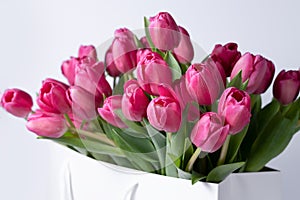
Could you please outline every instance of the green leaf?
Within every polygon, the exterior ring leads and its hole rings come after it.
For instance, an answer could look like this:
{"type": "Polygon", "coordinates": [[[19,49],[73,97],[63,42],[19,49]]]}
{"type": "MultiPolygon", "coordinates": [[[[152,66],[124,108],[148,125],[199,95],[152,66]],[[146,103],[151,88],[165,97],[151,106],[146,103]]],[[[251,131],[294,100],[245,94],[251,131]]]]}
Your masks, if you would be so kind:
{"type": "Polygon", "coordinates": [[[146,37],[149,44],[150,48],[154,49],[155,47],[153,43],[150,35],[149,28],[148,28],[150,23],[148,19],[145,17],[144,18],[144,24],[146,37]]]}
{"type": "Polygon", "coordinates": [[[230,174],[240,168],[246,163],[244,162],[237,162],[239,163],[234,163],[222,165],[215,168],[209,173],[206,179],[207,182],[211,182],[218,183],[222,181],[230,174]]]}
{"type": "Polygon", "coordinates": [[[230,87],[235,87],[241,90],[245,90],[247,86],[248,82],[248,80],[243,83],[242,78],[242,71],[241,71],[227,84],[227,88],[230,87]]]}
{"type": "Polygon", "coordinates": [[[138,49],[139,48],[144,48],[143,44],[141,42],[137,37],[138,36],[134,35],[134,41],[138,49]]]}
{"type": "Polygon", "coordinates": [[[261,111],[262,100],[261,99],[261,95],[252,94],[250,95],[251,99],[251,111],[252,115],[256,115],[257,113],[261,111]]]}
{"type": "Polygon", "coordinates": [[[187,180],[191,180],[192,174],[188,172],[184,171],[179,168],[177,168],[178,174],[178,178],[186,179],[187,180]]]}
{"type": "Polygon", "coordinates": [[[269,161],[278,155],[286,148],[293,136],[297,127],[299,110],[298,109],[298,114],[294,116],[294,119],[289,119],[284,117],[281,112],[277,112],[275,116],[271,118],[271,120],[256,139],[251,148],[244,170],[247,171],[258,171],[262,169],[269,161]]]}
{"type": "Polygon", "coordinates": [[[77,137],[64,137],[64,136],[60,138],[52,138],[40,137],[38,138],[51,140],[60,144],[66,145],[70,145],[70,146],[88,150],[90,152],[98,153],[103,154],[112,155],[116,156],[123,157],[125,156],[122,151],[118,148],[103,144],[104,143],[96,142],[91,140],[87,140],[81,139],[77,137]]]}
{"type": "Polygon", "coordinates": [[[133,143],[128,143],[114,128],[113,131],[115,133],[114,138],[115,143],[118,144],[123,151],[124,153],[127,157],[132,163],[136,168],[136,169],[148,172],[152,172],[155,171],[155,170],[150,162],[154,160],[147,160],[150,158],[144,154],[142,155],[138,152],[136,152],[134,146],[133,148],[133,143]]]}
{"type": "Polygon", "coordinates": [[[129,79],[129,77],[127,73],[124,74],[120,77],[118,82],[116,86],[114,87],[113,91],[113,95],[122,95],[124,92],[124,85],[129,79]]]}
{"type": "Polygon", "coordinates": [[[192,175],[191,178],[193,186],[196,182],[197,182],[202,180],[206,178],[206,176],[195,171],[192,171],[192,175]]]}
{"type": "Polygon", "coordinates": [[[177,79],[180,79],[182,75],[180,66],[179,64],[173,55],[171,51],[169,51],[165,54],[165,58],[164,58],[166,62],[167,62],[169,66],[172,71],[172,73],[173,81],[177,79]]]}
{"type": "Polygon", "coordinates": [[[265,128],[273,117],[280,109],[280,104],[275,100],[274,100],[257,113],[253,114],[250,123],[247,133],[247,134],[241,146],[242,154],[243,158],[247,157],[254,142],[259,135],[261,135],[265,128]]]}
{"type": "Polygon", "coordinates": [[[190,126],[188,120],[187,121],[187,116],[189,108],[188,107],[187,105],[183,112],[182,117],[182,123],[180,128],[176,133],[172,133],[172,137],[168,139],[170,139],[170,145],[169,154],[172,154],[173,156],[173,161],[178,160],[177,165],[175,166],[180,167],[184,161],[184,157],[187,150],[188,150],[189,146],[193,146],[192,145],[189,141],[189,136],[192,129],[192,126],[190,126]]]}
{"type": "Polygon", "coordinates": [[[125,118],[125,117],[121,109],[117,110],[115,110],[114,113],[118,115],[123,122],[130,128],[129,131],[134,132],[138,134],[140,134],[140,138],[142,136],[146,137],[147,136],[147,132],[146,128],[140,125],[139,125],[135,122],[129,120],[125,118]]]}
{"type": "Polygon", "coordinates": [[[166,161],[165,159],[166,151],[166,137],[163,135],[158,131],[150,125],[148,121],[144,119],[144,122],[150,138],[156,150],[156,151],[160,165],[161,173],[163,175],[165,174],[164,170],[166,161]]]}
{"type": "Polygon", "coordinates": [[[231,136],[229,144],[226,159],[228,164],[234,162],[235,159],[238,153],[240,147],[246,135],[248,128],[248,124],[242,131],[236,134],[231,136]]]}

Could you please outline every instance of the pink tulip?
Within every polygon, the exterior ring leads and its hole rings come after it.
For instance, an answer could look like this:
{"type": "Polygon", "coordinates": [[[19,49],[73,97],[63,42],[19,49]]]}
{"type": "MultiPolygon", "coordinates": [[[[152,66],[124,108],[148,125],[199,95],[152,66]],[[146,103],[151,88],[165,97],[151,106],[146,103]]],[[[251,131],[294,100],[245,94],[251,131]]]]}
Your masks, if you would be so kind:
{"type": "Polygon", "coordinates": [[[115,65],[113,56],[112,51],[112,46],[110,46],[105,55],[105,62],[106,70],[109,75],[113,77],[117,77],[121,75],[122,74],[117,68],[115,65]]]}
{"type": "Polygon", "coordinates": [[[158,93],[158,85],[160,84],[164,84],[171,85],[172,83],[172,72],[168,65],[158,53],[155,53],[150,51],[142,55],[141,57],[137,67],[137,78],[138,82],[143,89],[144,90],[148,93],[152,95],[157,95],[158,93]]]}
{"type": "Polygon", "coordinates": [[[193,103],[194,101],[192,97],[190,95],[186,85],[186,80],[184,75],[179,79],[174,81],[173,86],[174,89],[181,107],[183,112],[188,105],[188,121],[192,121],[196,120],[200,118],[200,113],[199,106],[198,106],[193,103]]]}
{"type": "Polygon", "coordinates": [[[33,107],[33,102],[31,96],[27,93],[19,89],[13,88],[15,89],[7,89],[4,93],[1,98],[1,106],[8,112],[17,117],[20,117],[25,118],[31,111],[32,105],[33,107]]]}
{"type": "MultiPolygon", "coordinates": [[[[147,54],[152,53],[154,53],[148,48],[144,48],[146,49],[140,49],[138,50],[136,55],[137,59],[137,63],[142,62],[142,58],[143,60],[147,54]]],[[[160,57],[161,59],[161,56],[160,57]]]]}
{"type": "Polygon", "coordinates": [[[63,116],[59,114],[49,113],[39,110],[36,111],[36,112],[30,115],[29,114],[28,120],[26,125],[27,129],[31,131],[40,136],[52,138],[58,138],[62,136],[67,131],[67,127],[66,122],[63,116]]]}
{"type": "Polygon", "coordinates": [[[156,15],[156,16],[152,17],[151,16],[149,20],[150,22],[148,29],[149,28],[150,35],[153,43],[157,48],[164,51],[167,50],[171,50],[178,46],[180,41],[180,35],[178,27],[175,21],[171,15],[169,13],[165,12],[161,12],[156,15]]]}
{"type": "Polygon", "coordinates": [[[242,81],[245,82],[248,78],[249,80],[248,85],[246,89],[246,91],[250,94],[260,94],[265,92],[270,85],[274,76],[275,68],[274,64],[270,61],[263,57],[259,55],[255,56],[249,53],[245,53],[237,62],[234,67],[231,74],[230,78],[233,79],[241,70],[242,72],[242,81]]]}
{"type": "Polygon", "coordinates": [[[145,36],[141,38],[140,41],[142,43],[144,48],[150,48],[149,42],[148,41],[146,37],[147,36],[145,36]]]}
{"type": "Polygon", "coordinates": [[[75,79],[74,85],[79,86],[98,97],[101,96],[105,95],[106,97],[111,95],[112,94],[112,90],[109,84],[105,78],[104,72],[105,68],[103,62],[96,62],[92,59],[88,57],[82,58],[76,70],[75,79]]]}
{"type": "Polygon", "coordinates": [[[82,59],[89,58],[89,60],[93,60],[95,63],[97,60],[97,55],[95,47],[91,45],[87,46],[81,45],[78,51],[78,57],[72,57],[68,60],[64,61],[61,66],[61,69],[62,73],[67,79],[70,85],[74,85],[75,77],[75,75],[77,71],[79,66],[82,59]]]}
{"type": "Polygon", "coordinates": [[[147,114],[149,122],[152,126],[161,131],[162,130],[168,132],[175,132],[179,130],[181,123],[181,109],[179,101],[177,99],[175,92],[167,86],[160,85],[158,89],[159,89],[159,92],[160,96],[156,98],[152,99],[152,100],[148,106],[147,110],[147,114]]]}
{"type": "Polygon", "coordinates": [[[209,105],[213,104],[223,90],[224,88],[223,81],[221,76],[218,70],[216,65],[212,62],[208,62],[206,63],[198,64],[194,64],[190,66],[186,72],[186,81],[187,87],[192,98],[201,105],[209,105]]]}
{"type": "Polygon", "coordinates": [[[121,110],[122,95],[116,95],[106,98],[105,100],[102,108],[98,108],[98,112],[101,117],[109,123],[117,127],[122,128],[127,128],[127,127],[117,114],[114,112],[117,110],[121,110]]]}
{"type": "Polygon", "coordinates": [[[208,112],[204,114],[203,114],[200,119],[196,124],[193,129],[191,133],[191,140],[194,145],[201,148],[201,151],[211,153],[217,151],[224,143],[228,134],[229,130],[229,125],[224,125],[224,117],[221,116],[216,113],[212,112],[208,112]]]}
{"type": "Polygon", "coordinates": [[[149,100],[142,89],[138,84],[139,83],[135,80],[130,80],[125,83],[124,88],[124,94],[122,100],[122,111],[125,117],[128,119],[132,121],[141,121],[145,116],[146,118],[146,113],[147,107],[149,103],[149,100]]]}
{"type": "Polygon", "coordinates": [[[225,117],[225,122],[230,125],[230,128],[229,133],[233,135],[239,132],[250,122],[251,112],[251,102],[250,97],[247,92],[243,91],[233,87],[230,87],[225,90],[222,95],[219,102],[218,109],[218,114],[224,117],[225,117]]]}
{"type": "Polygon", "coordinates": [[[281,104],[286,105],[292,103],[297,97],[299,93],[300,83],[300,71],[292,70],[288,71],[282,70],[278,75],[276,79],[275,80],[273,87],[273,94],[274,96],[281,104]]]}
{"type": "Polygon", "coordinates": [[[78,57],[81,58],[86,57],[90,57],[94,59],[95,60],[97,60],[97,53],[95,47],[92,45],[81,45],[78,51],[78,57]]]}
{"type": "Polygon", "coordinates": [[[132,69],[136,67],[136,55],[137,47],[134,40],[134,35],[131,31],[126,28],[122,28],[115,31],[115,38],[112,44],[112,51],[114,62],[116,67],[120,72],[125,73],[132,69]]]}
{"type": "Polygon", "coordinates": [[[193,46],[190,39],[189,33],[182,27],[178,26],[181,35],[181,39],[179,44],[178,47],[174,48],[174,50],[173,51],[175,56],[180,63],[185,63],[183,64],[189,63],[191,62],[194,56],[194,51],[193,46]]]}
{"type": "Polygon", "coordinates": [[[65,84],[59,81],[53,79],[47,78],[49,79],[44,80],[42,84],[42,88],[40,89],[39,94],[37,99],[37,103],[41,109],[47,112],[50,112],[59,114],[68,113],[70,110],[70,106],[66,97],[66,92],[68,88],[69,87],[65,84]]]}
{"type": "Polygon", "coordinates": [[[215,46],[211,54],[211,57],[215,62],[220,64],[224,70],[226,76],[230,76],[232,70],[235,64],[239,59],[241,57],[241,53],[238,50],[238,45],[235,43],[228,43],[223,46],[220,44],[215,45],[215,46]]]}
{"type": "Polygon", "coordinates": [[[63,62],[61,66],[61,69],[62,73],[67,79],[70,85],[74,85],[75,79],[76,68],[78,67],[80,60],[79,58],[71,57],[70,59],[63,62]]]}
{"type": "Polygon", "coordinates": [[[73,117],[77,119],[74,120],[81,120],[79,121],[86,120],[90,120],[94,119],[97,115],[96,110],[101,104],[103,100],[103,98],[95,95],[78,86],[71,86],[68,90],[66,94],[67,94],[67,98],[72,109],[73,117]]]}

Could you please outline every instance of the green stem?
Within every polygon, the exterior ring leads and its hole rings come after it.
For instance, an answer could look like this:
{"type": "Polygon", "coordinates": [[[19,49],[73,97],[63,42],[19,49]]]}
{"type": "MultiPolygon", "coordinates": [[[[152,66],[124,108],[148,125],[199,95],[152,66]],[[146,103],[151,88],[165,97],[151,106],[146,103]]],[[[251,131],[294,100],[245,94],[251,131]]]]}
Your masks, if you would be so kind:
{"type": "Polygon", "coordinates": [[[171,142],[172,133],[171,132],[167,132],[167,136],[168,142],[171,142]]]}
{"type": "Polygon", "coordinates": [[[71,119],[70,118],[68,114],[64,114],[65,119],[66,119],[69,124],[71,128],[75,128],[75,126],[71,119]]]}
{"type": "Polygon", "coordinates": [[[227,154],[228,149],[230,141],[230,136],[232,135],[228,135],[224,144],[223,145],[219,159],[217,165],[219,166],[225,163],[225,161],[227,154]]]}
{"type": "Polygon", "coordinates": [[[191,157],[187,164],[185,171],[189,172],[191,171],[196,160],[200,154],[201,153],[201,149],[202,148],[198,147],[191,157]]]}
{"type": "Polygon", "coordinates": [[[78,133],[79,135],[87,137],[98,140],[99,141],[104,143],[115,147],[115,145],[113,141],[108,138],[105,134],[97,132],[97,133],[98,134],[94,133],[88,131],[82,130],[71,128],[71,130],[78,133]]]}

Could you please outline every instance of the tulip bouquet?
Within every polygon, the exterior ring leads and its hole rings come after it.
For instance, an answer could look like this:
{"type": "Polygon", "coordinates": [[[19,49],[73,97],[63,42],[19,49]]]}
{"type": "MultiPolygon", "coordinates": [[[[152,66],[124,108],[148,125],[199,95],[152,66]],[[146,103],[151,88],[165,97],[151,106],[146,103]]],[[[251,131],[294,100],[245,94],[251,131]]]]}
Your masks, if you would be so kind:
{"type": "Polygon", "coordinates": [[[98,58],[99,51],[93,46],[80,46],[77,57],[72,57],[62,63],[61,69],[69,84],[49,78],[43,81],[36,100],[38,108],[32,111],[33,101],[29,94],[19,89],[7,89],[1,99],[1,104],[4,109],[15,116],[26,118],[26,128],[38,135],[38,139],[49,139],[91,158],[143,171],[195,181],[219,182],[232,172],[249,172],[262,170],[269,161],[283,151],[300,127],[300,101],[298,97],[300,85],[300,70],[281,71],[273,84],[274,99],[262,107],[261,95],[271,85],[275,72],[275,66],[271,61],[259,55],[238,52],[238,44],[230,43],[223,45],[217,44],[209,55],[199,61],[193,61],[194,49],[188,33],[183,27],[177,25],[172,16],[166,12],[162,12],[153,17],[144,18],[145,29],[144,36],[140,39],[126,27],[115,31],[113,41],[105,51],[105,58],[98,58]]]}

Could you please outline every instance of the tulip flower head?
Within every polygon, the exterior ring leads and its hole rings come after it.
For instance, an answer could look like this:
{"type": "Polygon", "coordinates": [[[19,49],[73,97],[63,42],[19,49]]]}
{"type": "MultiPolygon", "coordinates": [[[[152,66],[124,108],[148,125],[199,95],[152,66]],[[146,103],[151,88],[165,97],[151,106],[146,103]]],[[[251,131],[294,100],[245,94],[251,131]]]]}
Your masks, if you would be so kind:
{"type": "Polygon", "coordinates": [[[31,111],[32,105],[33,107],[33,102],[31,96],[27,93],[19,89],[13,88],[15,89],[7,89],[4,93],[1,98],[1,106],[8,112],[17,117],[20,117],[25,118],[31,111]]]}

